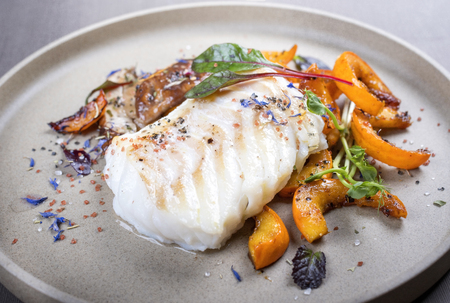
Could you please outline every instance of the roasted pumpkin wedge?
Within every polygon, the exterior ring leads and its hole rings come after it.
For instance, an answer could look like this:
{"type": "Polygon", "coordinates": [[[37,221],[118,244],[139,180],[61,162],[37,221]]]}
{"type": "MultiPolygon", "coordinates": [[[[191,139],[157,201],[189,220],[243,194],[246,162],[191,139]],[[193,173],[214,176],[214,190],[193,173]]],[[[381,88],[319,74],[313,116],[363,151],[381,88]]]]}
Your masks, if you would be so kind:
{"type": "MultiPolygon", "coordinates": [[[[311,155],[310,155],[306,163],[301,170],[294,170],[288,182],[284,188],[277,194],[280,196],[286,198],[291,198],[294,194],[298,187],[302,184],[305,179],[315,174],[328,169],[332,169],[332,158],[330,150],[323,150],[319,152],[311,155]]],[[[324,175],[324,178],[331,178],[332,173],[324,175]]]]}
{"type": "Polygon", "coordinates": [[[353,113],[353,117],[351,125],[351,130],[356,143],[363,148],[368,155],[386,164],[403,169],[414,169],[425,163],[429,159],[430,155],[429,153],[423,150],[411,151],[401,149],[384,140],[375,133],[369,121],[369,117],[364,114],[361,110],[357,109],[353,113]]]}
{"type": "Polygon", "coordinates": [[[250,236],[248,244],[249,252],[249,256],[254,265],[257,270],[265,267],[277,261],[285,252],[289,244],[289,235],[285,226],[280,217],[270,208],[266,205],[261,213],[254,217],[255,221],[255,226],[253,234],[250,236]]]}
{"type": "Polygon", "coordinates": [[[372,127],[382,129],[390,128],[397,129],[405,129],[411,125],[411,118],[407,112],[400,112],[390,107],[384,107],[380,114],[376,116],[370,116],[369,121],[372,127]]]}
{"type": "Polygon", "coordinates": [[[311,243],[320,238],[328,233],[328,229],[323,214],[332,209],[350,205],[367,206],[380,209],[385,215],[397,218],[403,217],[406,218],[407,212],[405,207],[400,199],[394,195],[389,194],[380,201],[380,194],[368,198],[364,197],[360,199],[352,199],[347,196],[348,188],[343,185],[338,179],[320,179],[303,185],[298,188],[295,194],[292,207],[294,220],[298,228],[307,241],[311,243]]]}
{"type": "Polygon", "coordinates": [[[297,50],[297,45],[295,45],[288,51],[262,51],[263,56],[268,60],[281,65],[285,66],[290,62],[291,62],[295,55],[297,50]]]}
{"type": "Polygon", "coordinates": [[[335,83],[343,93],[360,108],[371,115],[378,115],[382,110],[385,104],[397,110],[401,101],[392,94],[392,93],[370,66],[358,56],[351,52],[343,52],[338,58],[333,69],[333,76],[352,82],[352,86],[338,82],[335,83]]]}

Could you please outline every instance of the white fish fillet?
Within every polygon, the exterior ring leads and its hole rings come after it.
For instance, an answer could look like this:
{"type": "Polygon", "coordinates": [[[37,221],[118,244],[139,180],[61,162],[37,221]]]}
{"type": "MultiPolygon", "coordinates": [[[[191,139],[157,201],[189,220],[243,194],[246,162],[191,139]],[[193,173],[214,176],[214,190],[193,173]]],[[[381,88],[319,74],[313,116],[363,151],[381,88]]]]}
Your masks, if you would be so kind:
{"type": "Polygon", "coordinates": [[[203,250],[210,248],[219,248],[241,227],[246,219],[259,213],[262,209],[288,181],[295,165],[300,170],[309,154],[327,147],[322,131],[324,125],[321,117],[306,111],[300,94],[296,89],[288,87],[289,82],[282,78],[265,78],[231,86],[203,99],[188,99],[166,117],[144,128],[136,133],[115,137],[106,154],[106,166],[104,170],[107,183],[114,193],[114,209],[118,215],[136,227],[137,231],[165,243],[175,243],[186,249],[203,250]],[[265,106],[258,106],[252,99],[252,94],[259,101],[270,102],[265,106]]]}

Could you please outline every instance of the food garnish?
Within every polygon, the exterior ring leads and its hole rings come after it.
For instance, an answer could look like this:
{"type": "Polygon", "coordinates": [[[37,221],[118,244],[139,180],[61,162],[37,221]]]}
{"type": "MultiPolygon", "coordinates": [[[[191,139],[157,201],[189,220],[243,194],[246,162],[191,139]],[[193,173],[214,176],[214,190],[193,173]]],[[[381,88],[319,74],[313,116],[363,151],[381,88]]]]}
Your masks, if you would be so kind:
{"type": "Polygon", "coordinates": [[[46,200],[48,199],[48,197],[38,198],[40,199],[35,199],[27,197],[23,198],[20,199],[22,199],[27,201],[27,202],[36,206],[40,204],[46,200]]]}
{"type": "Polygon", "coordinates": [[[64,148],[64,153],[71,166],[73,167],[78,174],[83,175],[89,175],[91,172],[91,162],[90,155],[82,149],[75,150],[71,150],[64,148]]]}
{"type": "Polygon", "coordinates": [[[317,288],[322,284],[322,280],[326,277],[326,258],[324,253],[319,251],[315,253],[304,245],[302,245],[297,251],[295,256],[292,261],[293,263],[292,276],[295,282],[301,289],[305,289],[309,288],[313,289],[317,288]]]}
{"type": "Polygon", "coordinates": [[[185,94],[185,98],[202,98],[212,94],[221,88],[245,81],[275,76],[280,77],[307,79],[316,77],[330,79],[342,82],[348,85],[352,85],[351,82],[330,75],[305,73],[289,69],[266,59],[260,51],[253,49],[248,49],[233,43],[215,44],[209,48],[203,53],[194,59],[192,67],[193,70],[200,73],[212,73],[212,74],[185,94]],[[269,67],[277,72],[271,73],[242,74],[237,72],[254,70],[263,67],[269,67]]]}
{"type": "Polygon", "coordinates": [[[60,133],[66,134],[67,133],[80,133],[86,130],[100,120],[105,112],[107,103],[104,92],[100,90],[100,93],[96,99],[86,104],[85,106],[81,107],[79,111],[73,115],[63,119],[56,122],[51,122],[47,124],[54,130],[60,133]]]}
{"type": "Polygon", "coordinates": [[[441,200],[437,200],[432,203],[435,205],[441,207],[445,205],[446,203],[446,202],[441,200]]]}
{"type": "Polygon", "coordinates": [[[231,270],[233,274],[238,281],[239,282],[243,281],[242,280],[239,274],[236,270],[235,271],[232,264],[231,269],[231,270]]]}
{"type": "MultiPolygon", "coordinates": [[[[406,151],[392,145],[378,136],[374,129],[396,128],[405,129],[411,125],[411,118],[408,113],[398,111],[400,102],[375,73],[367,63],[351,52],[345,52],[338,58],[332,71],[321,60],[296,55],[297,45],[284,52],[264,52],[230,43],[212,45],[194,60],[183,60],[155,73],[137,77],[134,69],[121,69],[112,71],[105,82],[90,92],[83,107],[74,115],[49,125],[56,131],[62,133],[80,133],[98,122],[100,131],[97,145],[89,151],[100,155],[117,135],[129,134],[116,139],[106,155],[107,163],[102,179],[117,178],[119,171],[108,165],[108,161],[122,153],[136,154],[133,165],[139,166],[140,179],[153,180],[150,191],[161,200],[155,204],[155,212],[170,209],[164,196],[169,190],[185,196],[183,175],[178,183],[156,188],[154,174],[145,175],[149,169],[148,163],[152,161],[152,167],[158,166],[158,178],[164,179],[163,171],[169,166],[166,155],[169,151],[174,158],[181,150],[179,162],[200,156],[207,164],[209,160],[198,151],[217,152],[231,154],[235,143],[222,146],[223,138],[217,135],[223,133],[230,137],[233,132],[244,134],[250,127],[262,128],[267,127],[274,132],[276,138],[287,144],[295,141],[296,137],[289,137],[290,126],[294,133],[308,127],[303,121],[314,116],[310,126],[317,128],[323,143],[325,134],[329,147],[336,145],[338,151],[333,160],[331,150],[319,148],[319,143],[308,147],[310,153],[316,151],[302,168],[303,160],[288,164],[294,170],[288,183],[278,195],[293,198],[292,210],[295,223],[306,240],[311,243],[329,232],[323,214],[334,208],[350,205],[375,207],[387,216],[406,218],[407,212],[402,202],[386,188],[375,167],[366,159],[368,155],[386,164],[403,169],[412,169],[425,164],[430,156],[427,150],[406,151]],[[237,117],[241,120],[223,126],[216,119],[217,111],[206,112],[195,121],[205,120],[210,133],[200,136],[202,129],[195,129],[189,121],[200,109],[215,101],[213,94],[217,92],[228,97],[226,87],[247,81],[274,76],[275,83],[283,83],[274,91],[259,93],[249,84],[251,91],[248,95],[242,94],[220,110],[220,115],[237,117]],[[343,93],[348,97],[341,112],[335,100],[343,93]],[[251,123],[247,125],[245,119],[240,119],[241,112],[250,113],[251,123]],[[206,98],[199,102],[188,100],[189,108],[183,106],[186,98],[206,98]],[[193,149],[198,153],[193,157],[187,157],[183,150],[193,149]],[[293,61],[300,71],[289,69],[286,65],[293,61]],[[174,145],[187,140],[187,144],[175,150],[174,145]],[[95,100],[87,102],[97,90],[99,94],[95,100]],[[287,78],[288,82],[278,82],[277,77],[287,78]],[[196,136],[205,137],[197,142],[196,136]]],[[[249,216],[255,216],[256,226],[248,242],[250,259],[257,270],[276,262],[285,252],[289,244],[289,235],[280,217],[266,205],[258,215],[260,207],[247,203],[247,207],[258,208],[249,216]]],[[[303,245],[298,250],[293,262],[293,280],[303,289],[318,288],[325,277],[325,255],[321,252],[314,253],[303,245]]],[[[86,151],[91,145],[91,137],[83,143],[84,149],[70,150],[66,148],[68,142],[61,145],[70,164],[80,176],[92,173],[91,165],[96,163],[86,151]]],[[[204,193],[196,188],[205,178],[202,173],[209,168],[203,164],[194,173],[183,168],[183,174],[197,174],[192,184],[199,205],[207,201],[213,190],[204,193]]],[[[67,220],[52,213],[41,213],[44,218],[56,217],[50,228],[58,232],[54,241],[63,239],[59,225],[67,220]]],[[[212,247],[190,238],[191,243],[175,242],[188,248],[204,250],[212,247]]],[[[253,176],[239,172],[235,177],[240,182],[253,176]]],[[[241,278],[231,265],[231,272],[240,283],[241,278]]],[[[44,201],[22,198],[35,205],[44,201]]],[[[139,202],[133,196],[129,199],[135,207],[139,202]]],[[[438,206],[446,205],[444,201],[438,200],[433,203],[438,206]]],[[[50,182],[56,190],[58,183],[50,178],[50,182]]],[[[320,136],[310,129],[306,135],[320,136]]],[[[166,241],[162,232],[157,240],[166,241]]],[[[95,191],[100,190],[101,184],[96,184],[95,191]]],[[[214,249],[222,245],[216,240],[214,249]]],[[[269,158],[258,150],[257,155],[269,158]]],[[[175,222],[174,230],[182,226],[175,222]]],[[[247,218],[239,212],[238,218],[247,218]]],[[[30,168],[35,165],[31,157],[30,168]]],[[[212,207],[209,212],[217,215],[212,207]]],[[[280,167],[285,160],[280,158],[280,167]]],[[[96,211],[90,217],[98,216],[96,211]]]]}

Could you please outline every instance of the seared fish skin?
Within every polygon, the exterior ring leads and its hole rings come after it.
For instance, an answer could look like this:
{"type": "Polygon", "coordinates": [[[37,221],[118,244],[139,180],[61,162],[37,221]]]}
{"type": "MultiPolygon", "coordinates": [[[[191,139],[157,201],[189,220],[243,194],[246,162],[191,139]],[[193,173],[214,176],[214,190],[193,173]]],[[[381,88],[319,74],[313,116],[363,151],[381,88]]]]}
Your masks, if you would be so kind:
{"type": "Polygon", "coordinates": [[[321,117],[308,112],[302,100],[302,95],[284,79],[271,77],[247,82],[232,86],[203,99],[188,99],[166,117],[134,133],[114,138],[106,153],[105,180],[115,195],[113,205],[117,214],[136,227],[139,232],[165,243],[175,243],[186,249],[203,250],[210,248],[220,248],[244,223],[245,219],[255,215],[283,188],[292,173],[294,165],[300,170],[309,154],[327,147],[322,131],[324,125],[321,117]]]}

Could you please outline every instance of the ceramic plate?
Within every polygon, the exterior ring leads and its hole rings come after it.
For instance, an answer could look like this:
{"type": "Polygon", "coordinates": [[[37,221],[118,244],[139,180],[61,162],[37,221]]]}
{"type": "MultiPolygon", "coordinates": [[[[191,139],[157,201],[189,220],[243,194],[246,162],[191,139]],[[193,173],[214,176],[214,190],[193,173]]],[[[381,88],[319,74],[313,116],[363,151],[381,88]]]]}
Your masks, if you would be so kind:
{"type": "MultiPolygon", "coordinates": [[[[447,253],[450,247],[450,205],[436,207],[432,201],[448,199],[450,162],[445,158],[450,146],[449,102],[450,90],[448,74],[423,55],[395,38],[357,23],[319,12],[286,6],[250,4],[204,4],[173,7],[143,12],[111,20],[77,32],[44,48],[22,62],[0,80],[0,148],[1,152],[0,273],[2,283],[25,301],[47,301],[51,299],[72,302],[80,301],[105,302],[194,301],[200,302],[275,301],[307,300],[311,302],[347,302],[388,299],[394,301],[411,299],[422,292],[448,270],[450,263],[447,253]],[[408,216],[404,221],[386,217],[373,209],[350,207],[335,210],[325,215],[329,229],[339,228],[308,248],[324,251],[327,258],[327,276],[322,285],[307,297],[291,279],[292,267],[284,260],[293,258],[298,247],[305,243],[293,222],[289,200],[275,199],[270,205],[283,219],[290,233],[291,243],[283,258],[262,272],[255,271],[247,256],[247,242],[253,227],[252,219],[219,250],[211,250],[201,253],[186,252],[174,246],[162,246],[137,235],[115,216],[112,206],[113,195],[99,177],[94,175],[72,181],[65,175],[73,170],[57,163],[64,157],[56,141],[60,138],[46,124],[78,111],[90,89],[100,84],[111,70],[138,65],[138,70],[151,71],[165,67],[180,58],[191,58],[213,43],[233,42],[261,50],[282,50],[298,44],[298,53],[319,58],[331,65],[341,52],[350,50],[364,58],[403,102],[400,109],[409,111],[415,123],[407,130],[387,133],[386,138],[406,149],[429,148],[435,155],[428,166],[408,172],[384,166],[379,167],[385,181],[407,206],[408,216]],[[66,240],[54,242],[49,220],[42,218],[42,224],[33,224],[40,211],[60,208],[63,200],[67,202],[61,215],[76,222],[80,227],[65,231],[66,240]],[[49,200],[34,209],[19,198],[32,194],[48,196],[49,200]],[[49,183],[49,178],[59,178],[62,192],[58,194],[49,183]],[[230,269],[232,264],[242,277],[242,282],[237,281],[230,269]],[[33,157],[37,164],[28,172],[29,160],[23,157],[33,157]],[[101,191],[96,191],[91,179],[102,185],[101,191]],[[363,266],[349,272],[362,260],[363,266]],[[51,207],[48,203],[54,199],[56,203],[51,207]]],[[[72,138],[69,148],[79,147],[88,136],[72,138]]],[[[103,169],[101,161],[94,169],[103,169]]]]}

